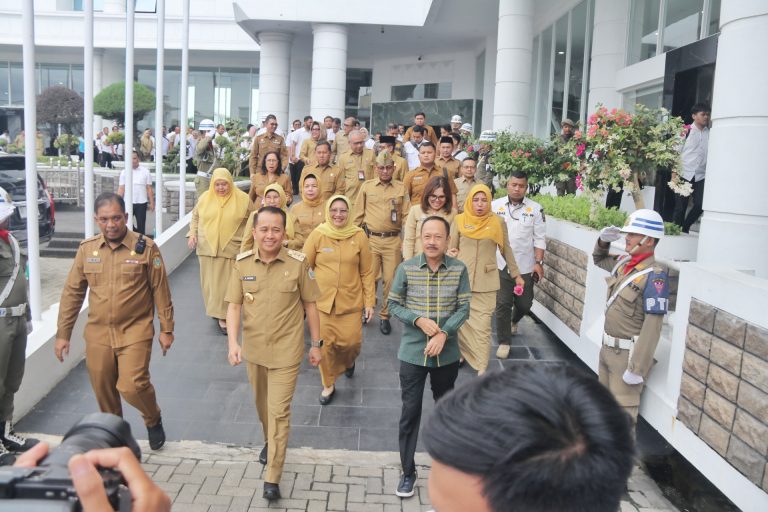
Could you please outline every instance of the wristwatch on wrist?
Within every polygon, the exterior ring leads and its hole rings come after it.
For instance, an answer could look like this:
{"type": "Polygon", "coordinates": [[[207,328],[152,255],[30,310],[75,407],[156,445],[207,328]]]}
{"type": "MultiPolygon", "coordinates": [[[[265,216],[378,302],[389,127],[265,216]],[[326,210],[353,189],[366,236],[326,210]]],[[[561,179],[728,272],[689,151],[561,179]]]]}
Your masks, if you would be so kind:
{"type": "Polygon", "coordinates": [[[321,340],[311,342],[311,347],[314,348],[320,348],[322,347],[324,343],[322,339],[319,339],[321,340]]]}
{"type": "Polygon", "coordinates": [[[536,264],[543,266],[544,265],[544,261],[543,259],[542,260],[538,260],[537,259],[536,264]]]}

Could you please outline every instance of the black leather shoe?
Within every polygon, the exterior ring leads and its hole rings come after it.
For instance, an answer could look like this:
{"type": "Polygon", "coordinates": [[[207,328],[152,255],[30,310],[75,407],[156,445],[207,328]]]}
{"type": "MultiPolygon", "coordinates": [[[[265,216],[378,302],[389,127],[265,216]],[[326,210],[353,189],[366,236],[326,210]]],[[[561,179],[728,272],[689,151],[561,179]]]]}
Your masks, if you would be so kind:
{"type": "Polygon", "coordinates": [[[262,465],[266,465],[268,461],[268,445],[266,442],[265,444],[259,455],[258,460],[262,465]]]}
{"type": "Polygon", "coordinates": [[[322,391],[319,399],[319,403],[324,406],[327,405],[331,403],[336,390],[334,385],[333,391],[328,395],[327,396],[322,394],[322,391]]]}
{"type": "Polygon", "coordinates": [[[392,329],[391,326],[390,321],[387,319],[381,319],[380,322],[380,329],[381,333],[385,335],[389,335],[390,334],[392,329]]]}
{"type": "Polygon", "coordinates": [[[263,498],[269,501],[273,501],[276,500],[281,499],[281,495],[279,485],[274,483],[264,482],[263,498]]]}
{"type": "Polygon", "coordinates": [[[347,378],[352,378],[355,372],[355,363],[352,363],[354,364],[350,367],[346,369],[344,373],[347,378]]]}
{"type": "Polygon", "coordinates": [[[222,334],[225,336],[227,336],[228,332],[226,327],[224,326],[223,328],[217,321],[217,325],[220,332],[222,334]]]}
{"type": "Polygon", "coordinates": [[[147,427],[149,444],[152,450],[159,450],[165,444],[166,438],[164,430],[161,419],[153,426],[147,427]]]}

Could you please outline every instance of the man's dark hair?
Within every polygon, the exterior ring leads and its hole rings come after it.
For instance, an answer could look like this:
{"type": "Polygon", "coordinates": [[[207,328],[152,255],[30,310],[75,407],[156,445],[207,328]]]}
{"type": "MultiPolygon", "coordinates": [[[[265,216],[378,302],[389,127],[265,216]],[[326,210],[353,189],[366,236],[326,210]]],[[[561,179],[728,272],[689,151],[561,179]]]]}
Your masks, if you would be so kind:
{"type": "Polygon", "coordinates": [[[423,429],[424,446],[433,459],[462,472],[480,477],[484,495],[492,511],[541,512],[613,512],[617,510],[633,465],[634,448],[630,419],[608,390],[594,378],[564,364],[514,366],[504,371],[489,373],[458,388],[441,399],[423,429]]]}
{"type": "Polygon", "coordinates": [[[426,129],[423,127],[418,125],[414,125],[412,128],[412,133],[417,133],[424,134],[426,133],[426,129]]]}
{"type": "Polygon", "coordinates": [[[477,162],[477,158],[471,155],[469,155],[462,159],[462,163],[466,161],[474,161],[476,164],[477,162]]]}
{"type": "Polygon", "coordinates": [[[268,114],[265,118],[265,122],[272,120],[277,120],[276,116],[273,114],[268,114]]]}
{"type": "Polygon", "coordinates": [[[455,144],[459,144],[461,141],[461,136],[459,133],[455,132],[451,132],[450,135],[453,139],[455,144]]]}
{"type": "Polygon", "coordinates": [[[438,221],[442,223],[445,228],[446,237],[450,232],[450,225],[448,221],[444,218],[439,216],[430,216],[423,220],[421,227],[421,232],[423,232],[424,226],[429,222],[434,221],[438,221]]]}
{"type": "Polygon", "coordinates": [[[224,127],[224,125],[220,123],[216,125],[216,129],[219,129],[220,127],[224,127]]]}
{"type": "Polygon", "coordinates": [[[426,120],[426,114],[423,112],[417,112],[414,116],[414,118],[420,116],[424,117],[426,120]]]}
{"type": "Polygon", "coordinates": [[[430,210],[429,197],[437,188],[442,188],[446,197],[444,206],[442,209],[446,214],[450,214],[453,206],[453,195],[448,180],[443,176],[433,176],[427,183],[424,189],[421,199],[421,207],[423,212],[425,213],[430,210]]]}
{"type": "Polygon", "coordinates": [[[336,124],[341,125],[342,123],[342,122],[341,118],[335,117],[337,118],[333,118],[333,123],[336,124]]]}
{"type": "Polygon", "coordinates": [[[423,148],[431,148],[435,150],[436,150],[436,148],[435,144],[428,140],[426,140],[422,142],[419,147],[419,151],[423,148]]]}
{"type": "Polygon", "coordinates": [[[333,151],[332,150],[330,142],[325,139],[322,139],[318,141],[316,145],[315,150],[316,152],[318,147],[323,146],[327,147],[329,151],[333,151]]]}
{"type": "Polygon", "coordinates": [[[264,155],[264,159],[262,160],[261,171],[261,175],[265,175],[268,173],[266,165],[266,158],[271,154],[275,155],[278,161],[278,166],[276,171],[276,175],[282,175],[283,171],[283,165],[281,160],[280,151],[269,151],[264,155]]]}
{"type": "Polygon", "coordinates": [[[326,115],[323,119],[323,121],[329,120],[329,118],[332,122],[333,121],[333,117],[329,115],[326,115]]]}
{"type": "Polygon", "coordinates": [[[509,177],[512,178],[523,179],[528,180],[528,174],[523,171],[517,170],[515,170],[510,173],[509,177]]]}
{"type": "Polygon", "coordinates": [[[691,114],[693,115],[697,114],[701,112],[711,112],[710,106],[706,103],[701,102],[693,105],[691,109],[691,114]]]}
{"type": "Polygon", "coordinates": [[[94,203],[94,213],[97,214],[99,209],[103,206],[112,203],[117,203],[120,207],[122,213],[126,213],[126,209],[125,202],[123,197],[113,192],[102,192],[96,199],[94,203]]]}
{"type": "Polygon", "coordinates": [[[252,123],[248,123],[246,127],[246,132],[250,130],[250,128],[254,126],[252,123]]]}
{"type": "Polygon", "coordinates": [[[285,212],[281,209],[276,207],[270,206],[262,206],[254,215],[254,220],[253,225],[255,230],[257,224],[259,215],[263,213],[270,213],[282,216],[282,224],[285,229],[286,226],[287,216],[285,212]]]}
{"type": "Polygon", "coordinates": [[[312,116],[310,115],[308,115],[304,117],[303,120],[305,123],[308,120],[313,120],[312,116]]]}

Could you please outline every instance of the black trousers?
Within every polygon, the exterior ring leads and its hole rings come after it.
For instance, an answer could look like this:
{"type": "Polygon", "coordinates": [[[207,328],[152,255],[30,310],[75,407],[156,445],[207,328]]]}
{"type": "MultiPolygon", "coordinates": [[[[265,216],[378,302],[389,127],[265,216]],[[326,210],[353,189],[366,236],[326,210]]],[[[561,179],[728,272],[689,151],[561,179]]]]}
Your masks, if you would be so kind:
{"type": "Polygon", "coordinates": [[[401,361],[399,373],[402,403],[402,408],[399,426],[399,444],[402,469],[404,474],[409,475],[415,473],[415,455],[422,411],[423,394],[427,375],[429,375],[433,398],[436,401],[453,388],[458,374],[459,366],[458,362],[440,367],[425,367],[401,361]]]}
{"type": "Polygon", "coordinates": [[[511,323],[517,323],[530,311],[534,296],[534,290],[533,273],[522,274],[525,284],[524,291],[521,296],[514,295],[515,282],[506,269],[503,271],[499,271],[500,279],[500,287],[497,293],[497,299],[495,311],[497,339],[499,344],[504,343],[509,344],[511,341],[511,323]]]}
{"type": "Polygon", "coordinates": [[[135,228],[134,230],[136,233],[145,234],[148,203],[133,203],[133,214],[135,222],[135,228]]]}
{"type": "Polygon", "coordinates": [[[615,191],[612,187],[607,190],[606,199],[605,208],[614,208],[619,209],[620,207],[624,190],[623,189],[623,182],[619,191],[615,191]]]}
{"type": "Polygon", "coordinates": [[[654,201],[653,209],[660,214],[665,222],[672,222],[674,217],[675,201],[675,192],[667,185],[671,179],[671,171],[667,170],[659,169],[656,171],[654,201]]]}
{"type": "Polygon", "coordinates": [[[683,233],[688,233],[691,227],[698,219],[703,212],[703,199],[705,179],[695,182],[684,180],[692,183],[693,191],[691,196],[687,197],[676,195],[675,202],[674,222],[682,227],[683,233]],[[692,207],[686,217],[686,212],[690,198],[692,201],[692,207]]]}
{"type": "Polygon", "coordinates": [[[302,160],[299,160],[295,163],[289,164],[289,168],[292,185],[293,189],[293,193],[301,196],[301,191],[299,188],[299,182],[301,174],[305,164],[302,160]]]}

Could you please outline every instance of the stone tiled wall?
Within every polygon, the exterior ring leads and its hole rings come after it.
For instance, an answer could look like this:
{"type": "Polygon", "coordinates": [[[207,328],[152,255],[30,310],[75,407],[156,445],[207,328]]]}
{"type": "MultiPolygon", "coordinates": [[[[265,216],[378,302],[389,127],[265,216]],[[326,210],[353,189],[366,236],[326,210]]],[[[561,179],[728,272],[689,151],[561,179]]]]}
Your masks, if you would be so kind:
{"type": "Polygon", "coordinates": [[[678,418],[741,473],[763,490],[768,491],[768,331],[725,311],[693,298],[690,307],[681,391],[678,403],[678,418]]]}
{"type": "Polygon", "coordinates": [[[579,334],[583,315],[588,256],[585,252],[574,247],[554,239],[548,239],[545,260],[545,277],[535,288],[534,296],[537,301],[552,312],[575,333],[579,334]]]}
{"type": "MultiPolygon", "coordinates": [[[[163,195],[163,207],[165,211],[173,216],[177,216],[179,212],[179,193],[178,189],[174,190],[170,190],[166,189],[163,195]]],[[[187,190],[185,196],[185,213],[191,212],[194,207],[196,199],[196,192],[193,190],[187,190]]]]}

